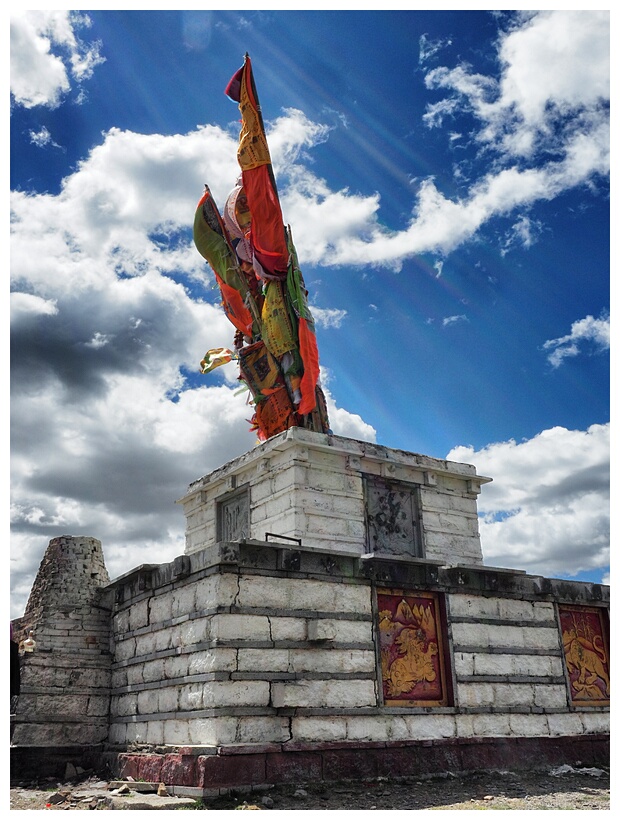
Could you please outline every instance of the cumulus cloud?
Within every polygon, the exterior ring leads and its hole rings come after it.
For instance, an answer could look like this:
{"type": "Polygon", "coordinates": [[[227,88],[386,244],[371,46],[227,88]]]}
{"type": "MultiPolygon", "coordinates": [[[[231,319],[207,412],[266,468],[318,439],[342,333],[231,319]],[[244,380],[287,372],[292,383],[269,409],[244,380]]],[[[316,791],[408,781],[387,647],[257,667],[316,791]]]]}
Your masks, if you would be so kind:
{"type": "Polygon", "coordinates": [[[97,42],[86,43],[75,34],[80,29],[90,27],[89,17],[74,11],[13,11],[11,15],[11,29],[10,88],[14,103],[30,109],[39,106],[56,108],[73,86],[90,78],[95,68],[105,60],[100,54],[101,44],[97,42]]]}
{"type": "MultiPolygon", "coordinates": [[[[197,367],[207,348],[231,344],[234,331],[221,309],[211,272],[190,239],[194,208],[207,178],[218,202],[223,203],[237,175],[236,138],[218,127],[206,126],[173,138],[111,129],[63,182],[58,195],[16,191],[11,194],[12,440],[12,615],[20,615],[46,545],[57,534],[92,535],[102,540],[109,572],[113,577],[144,561],[169,561],[183,552],[185,520],[175,502],[190,482],[257,444],[248,422],[253,412],[233,373],[200,377],[197,367]]],[[[359,438],[374,437],[374,430],[358,416],[340,407],[327,395],[335,432],[359,438]]],[[[289,129],[286,117],[273,127],[287,163],[294,154],[291,133],[303,144],[315,138],[298,131],[298,117],[289,129]]],[[[319,325],[337,328],[347,312],[334,308],[313,307],[319,325]]]]}
{"type": "Polygon", "coordinates": [[[610,349],[610,318],[606,313],[597,319],[590,315],[573,323],[569,334],[559,338],[546,341],[542,348],[551,352],[546,356],[553,368],[559,367],[566,358],[574,357],[585,351],[601,352],[610,349]]]}
{"type": "Polygon", "coordinates": [[[610,541],[609,520],[610,425],[593,425],[584,431],[556,427],[542,432],[533,438],[520,442],[512,440],[490,444],[478,451],[471,447],[459,446],[449,452],[447,459],[474,464],[480,474],[492,477],[493,483],[483,486],[479,499],[480,533],[485,563],[489,565],[520,568],[534,574],[564,577],[569,566],[574,574],[608,566],[610,541]]]}
{"type": "Polygon", "coordinates": [[[605,117],[609,94],[610,73],[609,52],[609,11],[546,11],[523,13],[512,22],[509,30],[500,36],[498,50],[501,74],[498,78],[473,73],[467,64],[453,68],[441,67],[429,72],[425,80],[430,88],[451,90],[452,96],[438,103],[426,113],[428,125],[438,125],[442,117],[451,114],[451,106],[466,105],[483,125],[477,136],[479,141],[514,156],[526,157],[538,150],[562,152],[567,137],[575,130],[584,135],[596,133],[605,117]]]}

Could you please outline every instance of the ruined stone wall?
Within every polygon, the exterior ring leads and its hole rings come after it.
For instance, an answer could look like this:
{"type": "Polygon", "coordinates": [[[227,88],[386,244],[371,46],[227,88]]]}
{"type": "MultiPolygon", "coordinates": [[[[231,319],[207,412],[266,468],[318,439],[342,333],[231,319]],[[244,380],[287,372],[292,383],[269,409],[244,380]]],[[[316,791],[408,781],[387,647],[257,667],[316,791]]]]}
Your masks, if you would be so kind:
{"type": "Polygon", "coordinates": [[[15,635],[20,639],[26,637],[29,630],[33,630],[36,647],[35,652],[21,656],[21,689],[14,718],[13,744],[17,746],[54,746],[101,744],[107,737],[111,673],[110,635],[111,617],[111,601],[103,589],[109,582],[100,541],[89,537],[62,536],[51,540],[40,566],[23,618],[13,621],[15,635]]]}

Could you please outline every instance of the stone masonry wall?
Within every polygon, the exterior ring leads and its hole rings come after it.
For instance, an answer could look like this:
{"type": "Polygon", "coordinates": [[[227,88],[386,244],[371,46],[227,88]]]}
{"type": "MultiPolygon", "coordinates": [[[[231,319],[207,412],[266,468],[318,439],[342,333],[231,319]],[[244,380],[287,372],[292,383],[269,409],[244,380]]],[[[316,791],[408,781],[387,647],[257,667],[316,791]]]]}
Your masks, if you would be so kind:
{"type": "Polygon", "coordinates": [[[12,741],[15,746],[63,746],[100,744],[107,738],[111,675],[110,633],[111,619],[111,601],[102,590],[109,582],[100,541],[89,537],[62,536],[51,540],[40,567],[23,617],[13,622],[14,632],[19,639],[26,637],[29,630],[33,630],[37,649],[31,654],[24,654],[21,659],[21,690],[17,703],[12,741]]]}
{"type": "Polygon", "coordinates": [[[364,480],[378,478],[417,490],[424,558],[446,563],[482,564],[476,504],[480,486],[491,479],[476,475],[474,467],[339,437],[311,433],[300,428],[292,428],[192,484],[186,496],[181,500],[187,520],[185,553],[190,554],[227,538],[218,531],[217,511],[219,502],[247,490],[249,521],[241,539],[266,540],[268,532],[299,540],[307,547],[358,554],[372,551],[367,534],[367,506],[364,494],[364,480]]]}
{"type": "Polygon", "coordinates": [[[202,748],[205,755],[227,745],[272,743],[285,747],[331,742],[442,741],[469,738],[555,737],[609,732],[608,707],[577,709],[569,705],[561,641],[555,610],[557,601],[607,604],[605,588],[556,582],[493,568],[446,568],[432,562],[365,557],[267,544],[221,544],[184,558],[182,573],[171,564],[127,578],[117,588],[114,636],[110,742],[119,748],[133,743],[202,748]],[[401,589],[436,590],[446,598],[453,703],[438,708],[382,706],[375,637],[374,589],[386,585],[401,589]]]}

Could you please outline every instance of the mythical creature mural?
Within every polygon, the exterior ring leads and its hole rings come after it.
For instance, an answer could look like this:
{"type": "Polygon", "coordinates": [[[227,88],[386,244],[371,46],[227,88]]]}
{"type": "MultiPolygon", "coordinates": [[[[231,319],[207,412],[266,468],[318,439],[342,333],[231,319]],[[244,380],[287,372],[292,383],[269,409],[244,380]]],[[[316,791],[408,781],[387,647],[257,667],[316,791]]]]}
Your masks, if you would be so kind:
{"type": "Polygon", "coordinates": [[[604,613],[598,608],[559,606],[559,613],[562,635],[562,641],[569,680],[571,701],[576,705],[609,705],[610,693],[609,658],[607,646],[607,631],[603,622],[604,613]]]}
{"type": "Polygon", "coordinates": [[[438,609],[438,598],[432,593],[406,593],[396,590],[379,590],[377,596],[380,651],[384,701],[386,705],[447,705],[448,701],[444,661],[442,627],[438,609]]]}

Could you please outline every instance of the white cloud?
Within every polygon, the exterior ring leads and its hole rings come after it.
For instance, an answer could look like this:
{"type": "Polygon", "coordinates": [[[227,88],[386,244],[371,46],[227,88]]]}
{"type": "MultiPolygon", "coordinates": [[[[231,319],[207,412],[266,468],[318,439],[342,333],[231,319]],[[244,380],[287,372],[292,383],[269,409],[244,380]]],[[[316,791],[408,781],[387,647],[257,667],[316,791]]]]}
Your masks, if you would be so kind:
{"type": "Polygon", "coordinates": [[[609,98],[610,69],[609,56],[609,11],[544,11],[523,13],[500,38],[497,51],[502,73],[498,79],[474,73],[465,64],[452,69],[442,67],[429,72],[426,79],[428,87],[450,89],[454,96],[434,104],[425,117],[429,125],[435,125],[455,110],[456,104],[465,105],[483,123],[478,140],[510,155],[525,157],[538,150],[562,150],[563,144],[574,129],[585,135],[597,131],[604,107],[609,98]]]}
{"type": "Polygon", "coordinates": [[[343,309],[327,308],[320,308],[315,306],[311,306],[311,312],[317,326],[325,328],[340,328],[344,319],[347,315],[347,311],[343,309]]]}
{"type": "Polygon", "coordinates": [[[608,566],[610,556],[609,507],[610,430],[608,425],[593,425],[584,431],[556,427],[542,432],[533,438],[518,443],[513,440],[490,444],[478,451],[462,446],[454,448],[446,457],[451,460],[474,464],[478,473],[492,477],[493,483],[483,486],[479,499],[480,531],[484,560],[487,565],[519,568],[549,577],[559,577],[608,566]]]}
{"type": "Polygon", "coordinates": [[[590,348],[597,352],[608,350],[610,346],[610,318],[606,314],[597,319],[590,315],[573,323],[569,334],[559,338],[546,341],[543,345],[543,349],[551,351],[547,357],[552,367],[557,368],[562,364],[565,358],[574,357],[590,348]]]}
{"type": "Polygon", "coordinates": [[[42,148],[49,144],[54,145],[54,147],[59,147],[53,142],[50,131],[45,127],[41,127],[38,131],[30,131],[29,134],[31,143],[42,148]]]}
{"type": "Polygon", "coordinates": [[[90,25],[89,17],[74,11],[13,11],[11,17],[11,91],[15,103],[26,108],[41,106],[56,108],[71,89],[72,83],[80,83],[90,78],[95,67],[105,60],[99,54],[101,45],[97,43],[84,43],[76,35],[76,30],[90,25]]]}
{"type": "Polygon", "coordinates": [[[453,315],[448,317],[444,317],[442,321],[442,326],[445,327],[452,325],[456,323],[465,322],[469,321],[466,315],[462,314],[458,315],[453,315]]]}
{"type": "Polygon", "coordinates": [[[531,247],[537,240],[543,229],[541,222],[524,215],[520,215],[512,226],[510,230],[506,235],[502,244],[501,255],[505,256],[508,251],[513,247],[517,245],[527,249],[531,247]]]}
{"type": "MultiPolygon", "coordinates": [[[[236,374],[198,375],[198,365],[207,348],[231,344],[234,330],[221,309],[210,270],[193,246],[190,227],[205,178],[222,205],[237,176],[236,138],[211,125],[177,136],[143,135],[112,128],[62,185],[59,194],[11,193],[11,303],[14,358],[12,365],[12,539],[13,616],[21,615],[39,562],[50,539],[60,533],[92,535],[102,541],[108,569],[113,577],[144,561],[169,561],[183,552],[185,520],[175,503],[190,482],[254,446],[256,438],[248,429],[253,410],[239,390],[236,374]]],[[[334,431],[359,438],[374,437],[374,430],[358,416],[340,407],[328,396],[334,431]]],[[[314,306],[318,322],[335,327],[344,319],[345,311],[314,306]]],[[[290,157],[295,153],[289,140],[275,140],[290,157]]],[[[290,132],[305,140],[297,117],[290,132]]],[[[287,130],[284,118],[277,128],[287,130]]]]}
{"type": "Polygon", "coordinates": [[[376,430],[362,419],[358,414],[351,413],[337,406],[329,388],[330,383],[333,378],[328,368],[321,366],[321,385],[325,396],[331,428],[334,434],[364,441],[376,442],[376,430]]]}

